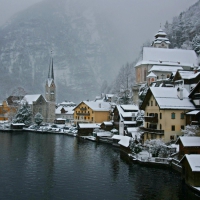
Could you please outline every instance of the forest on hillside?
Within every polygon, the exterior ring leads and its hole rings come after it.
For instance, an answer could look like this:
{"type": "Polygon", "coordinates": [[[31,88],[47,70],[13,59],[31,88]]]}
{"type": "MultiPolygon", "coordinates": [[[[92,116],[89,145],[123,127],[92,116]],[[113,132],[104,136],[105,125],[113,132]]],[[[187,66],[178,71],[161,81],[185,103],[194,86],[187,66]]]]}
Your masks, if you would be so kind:
{"type": "Polygon", "coordinates": [[[164,30],[167,34],[167,36],[169,39],[171,43],[170,48],[192,49],[198,54],[196,55],[200,55],[200,11],[199,13],[200,7],[200,1],[198,1],[186,11],[185,12],[181,12],[179,16],[174,17],[172,23],[166,22],[164,26],[164,30]]]}

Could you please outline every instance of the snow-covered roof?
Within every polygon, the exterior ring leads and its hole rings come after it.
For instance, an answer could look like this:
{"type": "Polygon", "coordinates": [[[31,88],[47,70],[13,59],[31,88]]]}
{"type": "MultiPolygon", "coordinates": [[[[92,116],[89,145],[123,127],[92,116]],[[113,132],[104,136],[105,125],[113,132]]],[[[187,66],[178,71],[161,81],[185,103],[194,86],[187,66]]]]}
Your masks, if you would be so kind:
{"type": "Polygon", "coordinates": [[[129,133],[134,132],[138,132],[138,127],[128,127],[127,130],[129,133]]]}
{"type": "Polygon", "coordinates": [[[123,110],[127,111],[125,110],[128,110],[132,111],[139,110],[138,106],[136,105],[121,105],[122,109],[123,107],[123,110]]]}
{"type": "Polygon", "coordinates": [[[158,48],[147,47],[143,47],[143,57],[142,55],[143,60],[139,61],[136,65],[135,67],[142,65],[140,64],[165,65],[172,65],[192,67],[197,67],[198,65],[198,60],[195,51],[191,50],[176,49],[158,48]]]}
{"type": "Polygon", "coordinates": [[[195,110],[191,111],[185,114],[188,115],[196,115],[200,113],[200,110],[195,110]]]}
{"type": "Polygon", "coordinates": [[[61,107],[61,105],[64,106],[75,106],[77,105],[73,102],[71,101],[65,101],[59,104],[61,107]]]}
{"type": "Polygon", "coordinates": [[[159,29],[157,33],[156,32],[155,37],[159,35],[165,37],[167,34],[161,29],[159,29]]]}
{"type": "Polygon", "coordinates": [[[179,71],[180,76],[181,74],[182,79],[191,79],[196,78],[199,74],[200,76],[200,72],[196,72],[196,73],[193,71],[179,71]]]}
{"type": "Polygon", "coordinates": [[[158,77],[152,72],[147,76],[147,78],[154,77],[158,77]]]}
{"type": "Polygon", "coordinates": [[[111,137],[112,135],[112,133],[108,131],[104,131],[106,132],[97,132],[97,136],[102,137],[111,137]]]}
{"type": "Polygon", "coordinates": [[[111,110],[111,106],[110,103],[106,102],[102,102],[98,103],[100,102],[90,101],[83,101],[85,104],[93,110],[96,111],[107,111],[111,110]]]}
{"type": "Polygon", "coordinates": [[[112,139],[116,139],[119,140],[123,138],[125,136],[121,135],[114,135],[113,134],[112,139]]]}
{"type": "Polygon", "coordinates": [[[66,119],[62,118],[56,118],[57,121],[67,120],[66,119]]]}
{"type": "Polygon", "coordinates": [[[190,166],[192,171],[195,172],[200,172],[200,155],[198,154],[189,154],[191,155],[186,154],[181,160],[180,162],[182,162],[183,159],[187,159],[188,162],[190,166]]]}
{"type": "Polygon", "coordinates": [[[17,126],[24,126],[26,124],[22,123],[12,123],[12,125],[17,126]]]}
{"type": "Polygon", "coordinates": [[[158,104],[161,110],[162,109],[181,109],[194,110],[195,108],[193,104],[190,101],[188,97],[188,92],[184,87],[183,90],[183,98],[184,99],[180,100],[177,94],[177,88],[167,87],[150,87],[150,89],[158,104]]]}
{"type": "Polygon", "coordinates": [[[103,124],[105,124],[107,126],[112,126],[114,124],[112,122],[108,121],[104,121],[103,124]]]}
{"type": "Polygon", "coordinates": [[[136,124],[136,121],[124,121],[124,124],[127,125],[131,125],[136,124]]]}
{"type": "Polygon", "coordinates": [[[152,66],[152,67],[148,72],[158,71],[161,72],[176,72],[178,70],[182,70],[184,69],[180,66],[169,66],[159,65],[156,65],[152,66]]]}
{"type": "Polygon", "coordinates": [[[99,124],[91,123],[79,123],[79,127],[83,129],[86,128],[100,128],[100,125],[99,124]]]}
{"type": "Polygon", "coordinates": [[[182,136],[181,138],[180,136],[176,143],[178,143],[179,139],[181,141],[184,147],[200,147],[200,137],[190,136],[191,137],[187,136],[182,136]]]}
{"type": "Polygon", "coordinates": [[[42,95],[40,94],[37,94],[33,95],[25,95],[23,99],[21,100],[23,101],[27,101],[29,105],[30,104],[34,104],[32,103],[38,100],[38,98],[42,95]]]}
{"type": "Polygon", "coordinates": [[[72,115],[74,114],[74,110],[72,110],[76,107],[74,106],[70,107],[68,106],[66,107],[60,106],[57,108],[56,109],[55,113],[58,114],[72,115]],[[63,107],[64,109],[66,112],[67,113],[61,113],[61,110],[63,107]]]}
{"type": "Polygon", "coordinates": [[[125,136],[123,136],[118,143],[119,144],[125,147],[128,147],[131,139],[131,137],[125,136]]]}

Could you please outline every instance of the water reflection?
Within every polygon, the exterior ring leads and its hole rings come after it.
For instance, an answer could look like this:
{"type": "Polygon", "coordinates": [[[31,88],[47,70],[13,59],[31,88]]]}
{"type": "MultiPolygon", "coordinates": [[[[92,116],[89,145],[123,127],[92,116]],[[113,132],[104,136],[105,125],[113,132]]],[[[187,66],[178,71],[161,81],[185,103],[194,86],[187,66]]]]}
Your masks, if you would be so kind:
{"type": "Polygon", "coordinates": [[[128,157],[121,153],[118,148],[105,144],[98,144],[89,141],[63,135],[24,133],[13,134],[7,133],[0,133],[0,199],[12,200],[13,199],[102,199],[119,199],[154,200],[167,199],[176,200],[197,199],[199,198],[181,182],[179,174],[175,172],[165,169],[148,168],[133,164],[128,157]]]}

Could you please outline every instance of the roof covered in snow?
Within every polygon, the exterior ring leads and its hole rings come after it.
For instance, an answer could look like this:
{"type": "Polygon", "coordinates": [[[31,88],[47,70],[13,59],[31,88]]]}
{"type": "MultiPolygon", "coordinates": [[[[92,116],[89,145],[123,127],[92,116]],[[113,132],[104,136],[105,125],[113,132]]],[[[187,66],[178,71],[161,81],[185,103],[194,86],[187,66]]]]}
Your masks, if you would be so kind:
{"type": "Polygon", "coordinates": [[[88,101],[83,101],[83,103],[84,103],[93,110],[96,111],[107,111],[111,110],[111,104],[107,102],[102,102],[88,101]]]}
{"type": "Polygon", "coordinates": [[[184,69],[180,66],[169,66],[159,65],[155,65],[148,71],[151,72],[155,71],[164,72],[176,72],[178,70],[182,70],[184,69]]]}
{"type": "Polygon", "coordinates": [[[178,143],[180,140],[181,142],[182,143],[184,147],[200,147],[200,137],[190,136],[191,137],[187,136],[181,136],[183,137],[179,137],[176,143],[178,143]]]}
{"type": "Polygon", "coordinates": [[[197,67],[198,65],[198,60],[195,51],[191,50],[175,49],[159,48],[147,47],[143,47],[143,55],[142,57],[143,59],[137,63],[135,67],[139,66],[143,64],[162,65],[171,65],[191,67],[197,67]]]}
{"type": "Polygon", "coordinates": [[[112,135],[112,133],[108,131],[103,131],[105,132],[97,132],[97,136],[102,137],[111,137],[112,135]]]}
{"type": "Polygon", "coordinates": [[[33,102],[36,102],[39,98],[41,95],[42,94],[37,94],[33,95],[25,95],[22,101],[27,101],[29,105],[30,104],[33,104],[33,102]]]}
{"type": "Polygon", "coordinates": [[[186,154],[181,160],[180,162],[181,162],[185,159],[187,159],[188,162],[190,166],[192,171],[195,172],[200,172],[200,155],[198,154],[189,154],[191,155],[186,154]]]}
{"type": "Polygon", "coordinates": [[[127,136],[123,136],[118,143],[119,144],[125,147],[129,147],[130,141],[132,138],[127,136]]]}
{"type": "Polygon", "coordinates": [[[180,71],[177,73],[179,73],[182,79],[193,79],[200,75],[200,72],[196,72],[196,73],[193,71],[180,71]]]}
{"type": "Polygon", "coordinates": [[[105,124],[107,126],[112,126],[114,124],[110,121],[104,121],[103,124],[105,124]]]}
{"type": "Polygon", "coordinates": [[[150,77],[157,77],[152,71],[147,77],[149,78],[150,77]]]}
{"type": "Polygon", "coordinates": [[[200,110],[195,110],[191,111],[185,114],[188,115],[196,115],[200,113],[200,110]]]}
{"type": "Polygon", "coordinates": [[[74,110],[73,110],[75,107],[76,106],[72,107],[67,106],[67,107],[60,106],[58,107],[57,107],[55,112],[57,113],[55,114],[60,114],[73,115],[74,114],[74,110]],[[61,113],[62,107],[65,111],[65,113],[61,113]]]}
{"type": "Polygon", "coordinates": [[[79,127],[83,129],[86,128],[100,128],[100,125],[99,124],[91,123],[79,123],[79,127]]]}
{"type": "Polygon", "coordinates": [[[191,103],[188,97],[189,93],[188,92],[184,87],[183,90],[183,100],[179,99],[178,95],[177,88],[167,87],[150,87],[150,89],[160,108],[161,109],[184,109],[191,110],[195,109],[194,105],[191,103]]]}
{"type": "Polygon", "coordinates": [[[137,105],[121,105],[122,109],[126,111],[127,110],[132,111],[137,110],[138,112],[139,109],[137,105]]]}

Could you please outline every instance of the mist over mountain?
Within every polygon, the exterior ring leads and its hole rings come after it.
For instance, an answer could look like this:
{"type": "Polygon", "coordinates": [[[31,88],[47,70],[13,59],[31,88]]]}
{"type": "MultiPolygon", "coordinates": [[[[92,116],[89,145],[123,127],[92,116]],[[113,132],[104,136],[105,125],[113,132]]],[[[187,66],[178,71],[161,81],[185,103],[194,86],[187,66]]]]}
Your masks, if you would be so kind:
{"type": "Polygon", "coordinates": [[[196,41],[195,42],[195,37],[199,37],[200,39],[200,11],[199,13],[200,7],[200,0],[184,12],[181,12],[179,16],[174,17],[172,23],[170,23],[166,22],[165,26],[165,30],[171,43],[171,48],[175,48],[192,49],[198,52],[195,50],[196,46],[196,45],[200,47],[200,43],[196,41]]]}
{"type": "Polygon", "coordinates": [[[108,20],[105,20],[104,15],[88,1],[84,1],[84,4],[80,4],[80,1],[74,0],[46,0],[31,7],[26,10],[15,15],[10,21],[0,28],[0,70],[1,88],[0,99],[3,99],[10,95],[13,89],[17,86],[24,87],[27,92],[32,94],[36,93],[40,93],[44,94],[44,87],[47,76],[51,53],[53,51],[55,78],[57,89],[57,101],[70,100],[77,102],[81,100],[94,98],[98,92],[104,80],[110,80],[117,74],[120,64],[124,62],[124,56],[115,45],[119,45],[119,41],[117,40],[117,36],[108,20]]]}

